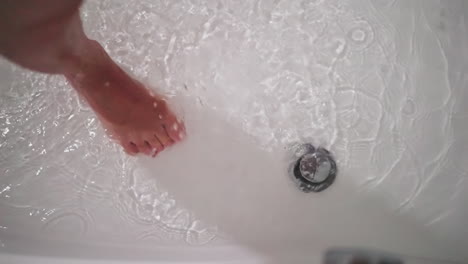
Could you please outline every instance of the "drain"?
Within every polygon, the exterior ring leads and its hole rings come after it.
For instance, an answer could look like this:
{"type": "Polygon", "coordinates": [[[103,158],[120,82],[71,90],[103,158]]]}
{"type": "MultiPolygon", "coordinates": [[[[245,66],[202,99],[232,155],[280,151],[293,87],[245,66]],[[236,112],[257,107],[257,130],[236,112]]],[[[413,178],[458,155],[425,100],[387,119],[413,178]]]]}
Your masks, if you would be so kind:
{"type": "Polygon", "coordinates": [[[311,144],[304,144],[299,147],[296,152],[296,156],[298,159],[293,163],[290,174],[292,175],[294,181],[300,190],[306,193],[313,192],[320,192],[328,188],[335,180],[337,171],[336,163],[330,153],[326,149],[322,148],[315,149],[311,144]]]}

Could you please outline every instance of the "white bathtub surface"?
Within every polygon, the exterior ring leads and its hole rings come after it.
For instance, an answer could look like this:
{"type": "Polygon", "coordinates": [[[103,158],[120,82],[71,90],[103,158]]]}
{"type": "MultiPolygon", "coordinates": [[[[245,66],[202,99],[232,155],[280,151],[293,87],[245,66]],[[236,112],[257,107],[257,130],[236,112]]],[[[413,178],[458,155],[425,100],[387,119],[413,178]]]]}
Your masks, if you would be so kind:
{"type": "Polygon", "coordinates": [[[88,34],[101,42],[117,62],[149,86],[170,98],[174,109],[184,118],[188,132],[188,139],[153,159],[127,156],[107,137],[88,106],[80,100],[63,77],[32,73],[0,60],[0,263],[65,263],[147,262],[159,263],[319,263],[326,249],[337,247],[347,247],[383,250],[408,257],[406,263],[466,263],[468,240],[468,22],[468,3],[462,0],[443,1],[429,0],[218,0],[88,0],[81,10],[88,34]],[[298,190],[288,174],[295,144],[310,143],[327,148],[336,158],[339,172],[335,183],[322,193],[305,194],[298,190]]]}

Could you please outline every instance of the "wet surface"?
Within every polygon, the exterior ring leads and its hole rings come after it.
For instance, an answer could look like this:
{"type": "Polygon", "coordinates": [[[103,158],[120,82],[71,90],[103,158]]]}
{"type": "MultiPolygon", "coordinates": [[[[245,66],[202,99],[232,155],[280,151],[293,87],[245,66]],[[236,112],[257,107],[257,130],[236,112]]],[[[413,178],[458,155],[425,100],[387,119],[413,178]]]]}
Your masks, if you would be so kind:
{"type": "MultiPolygon", "coordinates": [[[[355,185],[336,188],[354,188],[364,196],[376,194],[385,201],[386,210],[396,215],[407,217],[422,227],[430,229],[439,240],[459,246],[468,243],[468,234],[461,228],[468,218],[467,203],[467,121],[468,46],[466,17],[459,11],[467,5],[456,1],[446,4],[435,1],[259,1],[137,1],[104,0],[87,2],[82,11],[85,27],[91,37],[99,40],[117,62],[143,82],[171,98],[175,108],[186,120],[189,131],[216,130],[216,126],[189,118],[193,111],[212,112],[251,138],[265,154],[276,156],[272,161],[276,162],[286,155],[290,145],[301,141],[328,148],[335,155],[342,177],[348,177],[355,185]]],[[[215,242],[218,232],[216,223],[207,224],[184,207],[159,183],[157,175],[151,175],[141,169],[135,158],[128,157],[106,137],[88,106],[78,98],[63,78],[27,72],[2,61],[0,65],[1,80],[0,101],[0,225],[4,231],[45,236],[67,233],[70,239],[106,239],[121,243],[132,241],[151,241],[158,244],[188,243],[197,245],[215,242]]],[[[229,156],[219,141],[205,148],[219,150],[219,160],[229,156]]],[[[244,172],[229,168],[219,168],[226,176],[235,177],[244,172]]],[[[446,254],[457,259],[462,252],[446,254]]],[[[0,245],[8,245],[8,241],[0,238],[0,245]]]]}

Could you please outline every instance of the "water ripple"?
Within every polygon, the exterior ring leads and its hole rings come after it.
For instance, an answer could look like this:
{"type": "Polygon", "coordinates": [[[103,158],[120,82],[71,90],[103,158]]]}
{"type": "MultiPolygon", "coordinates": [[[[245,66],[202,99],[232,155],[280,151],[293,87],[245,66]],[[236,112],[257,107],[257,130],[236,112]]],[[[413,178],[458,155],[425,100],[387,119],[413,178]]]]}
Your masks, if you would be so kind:
{"type": "MultiPolygon", "coordinates": [[[[408,1],[383,0],[367,1],[310,0],[274,1],[161,1],[89,0],[82,9],[85,28],[89,35],[98,40],[119,64],[169,97],[182,93],[194,98],[205,108],[215,112],[254,138],[265,151],[274,151],[304,141],[332,148],[344,175],[350,170],[360,171],[356,181],[367,191],[381,193],[396,212],[415,215],[431,225],[442,225],[452,202],[434,202],[430,195],[450,193],[448,186],[458,191],[451,199],[454,204],[463,200],[461,183],[468,170],[462,157],[466,156],[465,136],[466,94],[462,88],[467,82],[464,66],[455,64],[450,50],[466,42],[451,41],[446,37],[451,27],[463,33],[468,29],[461,23],[450,23],[446,10],[431,0],[427,7],[408,1]],[[397,21],[389,15],[396,12],[400,15],[397,21]],[[421,209],[416,213],[408,208],[435,208],[421,209]]],[[[206,225],[179,204],[167,191],[160,187],[156,178],[138,169],[134,159],[126,156],[105,134],[91,110],[75,93],[63,77],[32,73],[15,66],[7,66],[11,81],[0,89],[0,202],[5,206],[53,213],[46,217],[45,231],[58,232],[70,224],[77,233],[85,233],[99,223],[108,221],[105,216],[90,220],[86,210],[108,212],[121,227],[114,232],[128,232],[138,239],[182,240],[192,244],[203,244],[213,240],[218,231],[215,227],[206,225]]],[[[464,14],[452,21],[466,21],[464,14]]]]}

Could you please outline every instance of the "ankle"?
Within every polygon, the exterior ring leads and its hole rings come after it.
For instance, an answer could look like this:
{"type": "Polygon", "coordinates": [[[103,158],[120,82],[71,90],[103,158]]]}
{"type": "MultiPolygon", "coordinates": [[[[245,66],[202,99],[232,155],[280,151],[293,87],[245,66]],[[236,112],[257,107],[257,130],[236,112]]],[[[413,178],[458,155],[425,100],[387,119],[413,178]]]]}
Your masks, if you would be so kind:
{"type": "Polygon", "coordinates": [[[89,71],[91,67],[101,63],[103,55],[103,49],[97,41],[86,38],[77,44],[76,48],[72,51],[68,53],[63,56],[64,70],[64,75],[68,77],[73,76],[79,73],[83,73],[89,71]]]}

